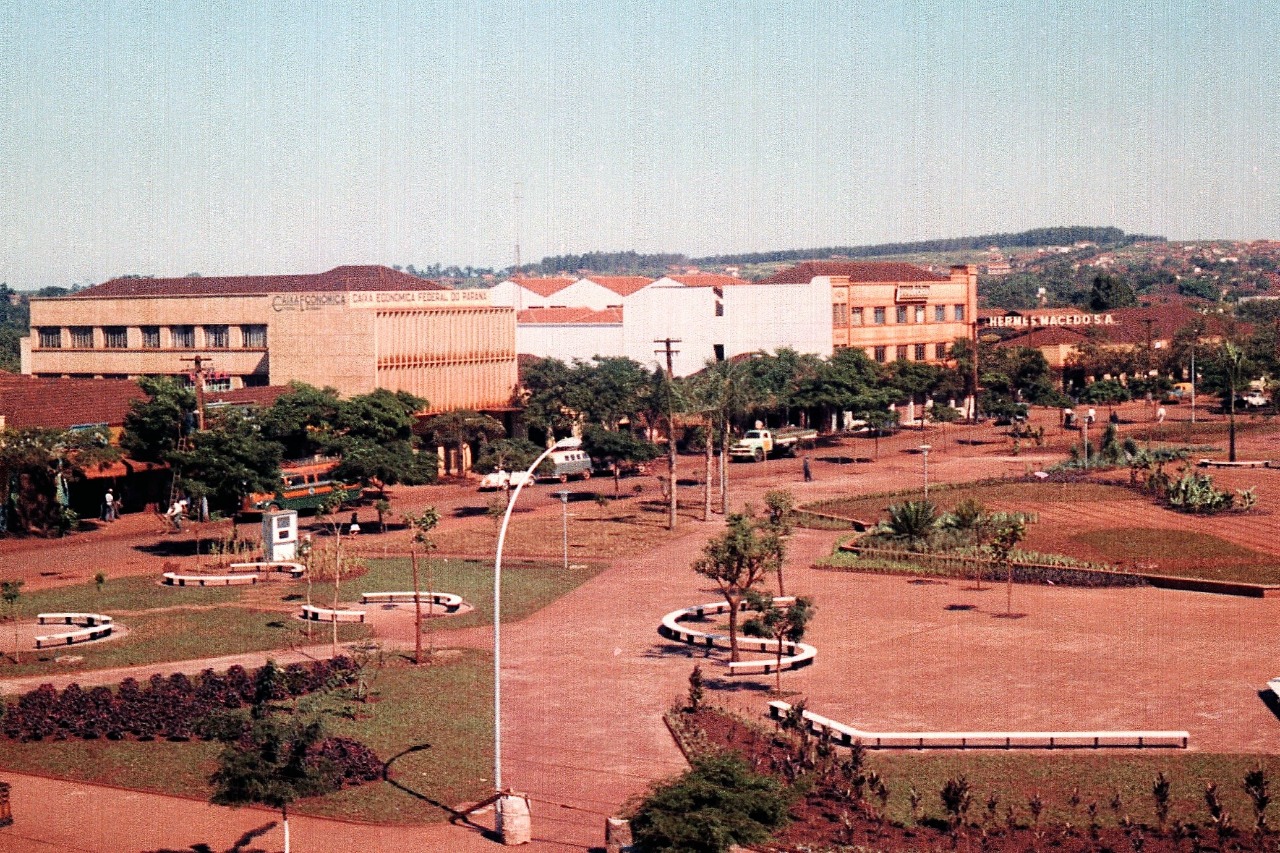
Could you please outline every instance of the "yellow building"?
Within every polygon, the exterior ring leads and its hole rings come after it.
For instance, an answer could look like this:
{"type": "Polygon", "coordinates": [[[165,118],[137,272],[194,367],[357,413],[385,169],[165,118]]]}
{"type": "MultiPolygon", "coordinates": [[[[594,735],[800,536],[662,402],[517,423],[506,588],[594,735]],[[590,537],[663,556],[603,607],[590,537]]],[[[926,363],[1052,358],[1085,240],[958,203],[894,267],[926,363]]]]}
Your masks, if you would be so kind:
{"type": "Polygon", "coordinates": [[[31,299],[31,335],[22,342],[22,373],[44,377],[131,378],[142,376],[192,376],[198,356],[210,390],[299,382],[333,387],[344,396],[368,393],[378,388],[407,392],[426,399],[432,412],[463,408],[489,410],[509,408],[517,379],[515,351],[515,314],[512,308],[491,306],[485,290],[456,290],[381,266],[347,266],[316,274],[158,279],[115,279],[66,297],[31,299]]]}
{"type": "Polygon", "coordinates": [[[765,280],[769,283],[806,283],[819,278],[829,278],[832,295],[833,349],[860,348],[872,359],[881,363],[903,360],[937,363],[946,360],[950,347],[958,338],[973,339],[977,310],[977,267],[961,265],[951,267],[949,275],[938,274],[915,265],[900,262],[810,261],[786,269],[765,280]]]}

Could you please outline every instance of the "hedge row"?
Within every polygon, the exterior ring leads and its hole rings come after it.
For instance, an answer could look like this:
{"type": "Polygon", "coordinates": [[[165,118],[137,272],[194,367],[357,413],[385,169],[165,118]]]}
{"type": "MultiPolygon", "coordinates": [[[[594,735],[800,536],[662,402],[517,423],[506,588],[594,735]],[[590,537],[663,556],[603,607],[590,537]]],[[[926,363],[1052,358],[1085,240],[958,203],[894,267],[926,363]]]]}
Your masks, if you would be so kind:
{"type": "Polygon", "coordinates": [[[144,686],[134,679],[125,679],[114,692],[102,685],[86,691],[73,683],[60,692],[48,683],[21,696],[15,704],[5,709],[2,733],[10,739],[24,741],[83,739],[190,740],[193,736],[209,739],[215,736],[205,723],[216,711],[233,710],[266,701],[280,700],[354,682],[357,670],[354,660],[340,656],[328,661],[316,661],[309,665],[292,664],[282,669],[269,662],[251,674],[241,666],[232,666],[224,675],[207,668],[193,681],[181,672],[166,677],[156,674],[144,686]]]}

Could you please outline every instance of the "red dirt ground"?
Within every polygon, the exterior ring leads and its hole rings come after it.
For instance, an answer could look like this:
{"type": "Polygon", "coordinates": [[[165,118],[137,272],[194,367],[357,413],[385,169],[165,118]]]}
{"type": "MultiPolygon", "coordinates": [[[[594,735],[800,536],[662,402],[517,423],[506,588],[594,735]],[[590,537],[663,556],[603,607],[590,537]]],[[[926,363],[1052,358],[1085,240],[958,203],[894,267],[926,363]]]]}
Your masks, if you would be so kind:
{"type": "MultiPolygon", "coordinates": [[[[995,619],[1004,591],[968,592],[958,584],[918,586],[899,578],[816,571],[807,567],[830,548],[837,533],[798,531],[787,564],[788,591],[814,595],[819,609],[809,638],[820,650],[814,667],[784,676],[784,689],[801,691],[815,712],[867,728],[1187,728],[1194,749],[1273,752],[1280,725],[1258,696],[1267,678],[1277,674],[1270,636],[1280,614],[1280,599],[1254,600],[1144,589],[1095,591],[1019,586],[1013,593],[1020,620],[995,619]],[[972,611],[947,611],[955,601],[979,605],[972,611]]],[[[533,797],[534,850],[581,850],[602,844],[604,818],[656,780],[685,766],[662,722],[662,712],[685,691],[692,651],[657,638],[657,621],[670,609],[716,599],[689,568],[706,538],[722,529],[719,522],[682,521],[682,536],[641,554],[620,555],[594,579],[520,624],[503,626],[504,783],[533,797]]],[[[14,785],[15,826],[0,831],[0,850],[111,851],[232,847],[240,835],[275,819],[268,811],[231,811],[185,800],[4,774],[14,785]]],[[[872,457],[870,439],[812,452],[815,483],[801,483],[799,459],[733,467],[734,503],[755,502],[770,488],[789,487],[800,501],[905,487],[920,482],[920,457],[905,451],[928,439],[931,482],[1012,475],[1059,456],[1066,439],[1048,432],[1059,448],[1029,449],[1014,457],[998,430],[986,426],[937,428],[880,440],[879,462],[835,464],[828,457],[872,457]],[[1002,442],[968,446],[955,443],[959,436],[1002,442]]],[[[108,527],[59,541],[0,540],[0,577],[24,577],[33,587],[89,580],[95,572],[159,574],[168,558],[140,550],[164,539],[156,519],[128,516],[108,527]]],[[[292,831],[299,849],[344,851],[405,845],[440,851],[492,850],[497,844],[469,827],[383,828],[297,818],[292,831]]],[[[1130,511],[1190,529],[1207,530],[1271,554],[1280,553],[1273,516],[1259,517],[1263,534],[1252,523],[1166,516],[1137,502],[1130,511]]],[[[714,695],[756,718],[762,714],[771,677],[737,679],[714,695]]],[[[445,486],[397,490],[396,507],[476,503],[470,489],[445,486]]],[[[1257,486],[1263,508],[1280,505],[1275,471],[1221,474],[1257,486]]],[[[1274,435],[1243,434],[1240,458],[1268,452],[1274,435]]],[[[454,631],[448,643],[486,645],[489,630],[454,631]]],[[[278,829],[253,842],[267,849],[280,849],[278,829]]],[[[487,518],[456,519],[446,512],[446,524],[492,524],[487,518]]],[[[1074,506],[1051,524],[1083,518],[1074,506]]],[[[684,471],[700,469],[700,461],[685,458],[684,471]]],[[[560,509],[537,500],[541,514],[560,509]]],[[[1036,415],[1055,425],[1056,411],[1036,415]]]]}

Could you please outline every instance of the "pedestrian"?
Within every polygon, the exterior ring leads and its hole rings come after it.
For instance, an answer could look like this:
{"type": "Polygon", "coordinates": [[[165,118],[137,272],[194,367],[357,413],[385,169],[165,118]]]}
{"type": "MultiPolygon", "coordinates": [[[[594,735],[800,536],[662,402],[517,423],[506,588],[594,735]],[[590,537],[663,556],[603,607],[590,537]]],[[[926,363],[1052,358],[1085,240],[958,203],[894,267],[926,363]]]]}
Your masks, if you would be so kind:
{"type": "Polygon", "coordinates": [[[166,515],[172,524],[175,531],[179,533],[182,529],[182,522],[186,507],[186,503],[185,499],[175,498],[166,515]]]}
{"type": "Polygon", "coordinates": [[[1086,418],[1085,417],[1086,423],[1091,425],[1096,422],[1096,411],[1094,407],[1090,407],[1087,411],[1086,418]]]}
{"type": "Polygon", "coordinates": [[[804,456],[802,464],[803,482],[811,482],[813,479],[811,470],[810,459],[808,456],[804,456]]]}
{"type": "Polygon", "coordinates": [[[361,529],[358,520],[358,513],[353,511],[351,517],[349,528],[349,535],[356,535],[360,533],[361,529]]]}
{"type": "Polygon", "coordinates": [[[103,499],[102,513],[101,517],[103,521],[109,522],[115,520],[115,500],[112,488],[108,488],[103,499]]]}
{"type": "Polygon", "coordinates": [[[1157,423],[1163,424],[1167,414],[1166,410],[1162,405],[1157,409],[1156,416],[1157,423]]]}
{"type": "Polygon", "coordinates": [[[1075,428],[1075,415],[1073,410],[1070,406],[1063,410],[1062,423],[1064,430],[1069,430],[1075,428]]]}

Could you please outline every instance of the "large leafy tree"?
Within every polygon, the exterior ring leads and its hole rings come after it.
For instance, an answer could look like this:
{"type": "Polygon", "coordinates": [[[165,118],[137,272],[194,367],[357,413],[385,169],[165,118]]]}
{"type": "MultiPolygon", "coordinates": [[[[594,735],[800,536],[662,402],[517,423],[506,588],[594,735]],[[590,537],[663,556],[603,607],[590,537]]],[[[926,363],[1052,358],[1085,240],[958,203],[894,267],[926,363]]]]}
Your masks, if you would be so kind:
{"type": "Polygon", "coordinates": [[[20,533],[63,534],[75,523],[75,517],[66,504],[67,483],[89,469],[119,459],[119,451],[111,446],[105,432],[100,429],[74,430],[69,431],[38,428],[0,431],[0,505],[10,507],[12,511],[6,520],[7,530],[20,533]]]}
{"type": "Polygon", "coordinates": [[[136,459],[158,462],[167,461],[169,455],[178,448],[183,436],[195,430],[196,397],[193,390],[183,387],[177,380],[167,377],[145,377],[138,380],[139,387],[149,396],[147,400],[133,402],[124,420],[120,446],[136,459]]]}
{"type": "Polygon", "coordinates": [[[781,565],[784,558],[784,543],[777,531],[745,514],[733,514],[728,517],[728,528],[723,534],[710,540],[705,546],[703,556],[696,561],[693,568],[699,574],[713,581],[728,606],[728,621],[731,661],[739,660],[738,637],[739,611],[748,594],[781,565]]]}
{"type": "Polygon", "coordinates": [[[479,450],[487,443],[505,437],[506,431],[501,422],[489,416],[471,410],[456,410],[432,417],[421,422],[415,427],[415,431],[421,438],[424,444],[431,447],[443,447],[452,452],[460,452],[464,444],[473,450],[474,456],[480,456],[479,450]]]}
{"type": "Polygon", "coordinates": [[[646,408],[645,399],[650,390],[652,374],[636,361],[625,357],[604,357],[596,356],[589,362],[575,361],[568,378],[569,383],[565,403],[586,421],[599,424],[610,430],[617,429],[621,420],[635,421],[646,408]]]}
{"type": "Polygon", "coordinates": [[[222,415],[205,430],[193,434],[188,448],[171,452],[169,459],[184,490],[191,495],[207,499],[211,509],[232,512],[237,511],[243,498],[254,492],[274,491],[280,479],[280,445],[263,438],[257,424],[234,410],[222,415]]]}
{"type": "Polygon", "coordinates": [[[1088,306],[1092,311],[1106,311],[1116,308],[1137,306],[1137,297],[1131,285],[1114,275],[1096,275],[1093,280],[1088,306]]]}
{"type": "Polygon", "coordinates": [[[847,348],[838,351],[825,363],[820,371],[797,390],[797,399],[801,405],[822,409],[824,413],[850,411],[858,418],[869,420],[867,415],[872,412],[883,412],[898,399],[899,393],[890,383],[886,369],[869,359],[861,349],[847,348]]]}
{"type": "Polygon", "coordinates": [[[661,454],[661,450],[650,442],[637,438],[627,430],[610,431],[593,424],[585,428],[583,436],[583,449],[593,459],[608,466],[613,473],[614,478],[615,496],[619,493],[620,466],[624,463],[641,463],[655,458],[661,454]]]}
{"type": "Polygon", "coordinates": [[[292,383],[288,392],[277,398],[273,405],[260,414],[259,419],[263,436],[281,445],[284,459],[300,459],[318,454],[330,452],[335,438],[334,429],[344,405],[335,389],[327,387],[322,389],[303,383],[292,383]]]}
{"type": "Polygon", "coordinates": [[[522,365],[520,380],[522,390],[520,394],[524,404],[523,417],[526,423],[549,436],[566,433],[572,428],[573,416],[567,408],[571,377],[571,369],[565,362],[552,358],[541,358],[532,360],[522,365]]]}
{"type": "Polygon", "coordinates": [[[337,454],[341,460],[335,473],[342,478],[360,481],[373,481],[382,486],[403,482],[413,484],[433,481],[436,475],[436,460],[433,454],[419,454],[415,452],[415,413],[425,407],[426,402],[406,393],[379,389],[369,394],[356,396],[342,402],[336,414],[335,435],[329,445],[329,451],[337,454]]]}

